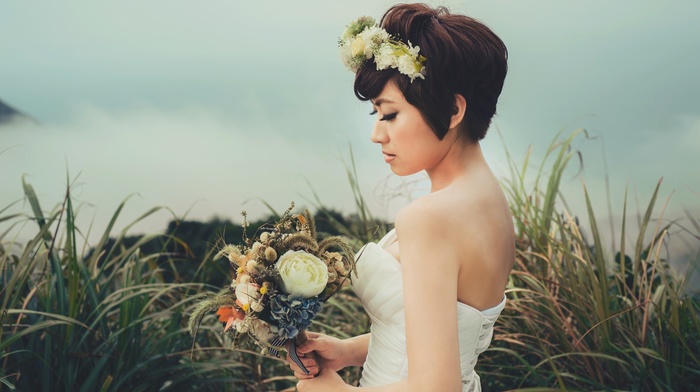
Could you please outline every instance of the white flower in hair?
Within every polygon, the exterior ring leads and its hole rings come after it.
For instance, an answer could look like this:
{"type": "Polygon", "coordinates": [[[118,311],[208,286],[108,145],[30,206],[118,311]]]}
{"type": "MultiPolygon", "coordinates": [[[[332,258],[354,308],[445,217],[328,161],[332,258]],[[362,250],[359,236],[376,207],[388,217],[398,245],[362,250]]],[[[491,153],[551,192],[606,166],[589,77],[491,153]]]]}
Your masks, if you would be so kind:
{"type": "Polygon", "coordinates": [[[394,50],[392,46],[388,43],[383,43],[380,47],[375,57],[375,62],[377,70],[387,69],[388,67],[398,68],[397,58],[394,54],[394,50]]]}
{"type": "Polygon", "coordinates": [[[351,70],[350,64],[352,60],[353,56],[352,51],[352,43],[346,43],[348,44],[340,45],[340,55],[341,59],[346,66],[351,70]]]}
{"type": "Polygon", "coordinates": [[[369,55],[370,59],[371,57],[371,48],[368,48],[361,36],[357,36],[353,41],[351,47],[351,56],[355,56],[364,55],[367,59],[369,55]],[[370,52],[369,53],[368,55],[365,53],[366,49],[370,52]]]}
{"type": "Polygon", "coordinates": [[[389,35],[385,30],[380,28],[377,26],[374,26],[367,28],[362,32],[358,34],[358,38],[361,38],[364,44],[364,54],[366,59],[371,59],[374,53],[379,50],[380,45],[389,39],[389,35]]]}
{"type": "Polygon", "coordinates": [[[407,55],[403,55],[398,58],[398,67],[399,72],[407,74],[413,73],[415,69],[415,68],[412,63],[412,59],[408,56],[407,55]]]}
{"type": "Polygon", "coordinates": [[[418,77],[424,79],[423,71],[424,67],[421,63],[415,61],[414,58],[417,56],[420,49],[418,46],[412,47],[409,41],[407,52],[401,55],[398,59],[398,66],[399,72],[409,75],[416,75],[413,77],[418,77]]]}
{"type": "Polygon", "coordinates": [[[420,48],[412,46],[410,42],[406,44],[393,37],[384,29],[376,25],[374,19],[367,17],[361,17],[347,26],[339,41],[340,55],[343,62],[348,69],[356,73],[364,62],[373,58],[376,65],[377,70],[392,68],[409,77],[412,81],[416,78],[424,79],[426,57],[419,54],[420,48]]]}

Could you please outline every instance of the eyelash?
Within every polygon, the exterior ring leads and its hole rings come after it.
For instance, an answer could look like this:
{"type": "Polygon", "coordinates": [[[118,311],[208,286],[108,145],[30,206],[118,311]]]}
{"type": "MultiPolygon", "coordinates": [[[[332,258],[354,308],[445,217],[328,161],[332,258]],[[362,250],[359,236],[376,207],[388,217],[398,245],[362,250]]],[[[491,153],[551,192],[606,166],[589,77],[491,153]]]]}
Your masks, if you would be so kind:
{"type": "MultiPolygon", "coordinates": [[[[387,114],[380,118],[380,121],[388,121],[392,120],[396,117],[397,113],[393,113],[391,114],[387,114]]],[[[370,115],[374,115],[377,114],[377,110],[373,110],[370,114],[370,115]]]]}

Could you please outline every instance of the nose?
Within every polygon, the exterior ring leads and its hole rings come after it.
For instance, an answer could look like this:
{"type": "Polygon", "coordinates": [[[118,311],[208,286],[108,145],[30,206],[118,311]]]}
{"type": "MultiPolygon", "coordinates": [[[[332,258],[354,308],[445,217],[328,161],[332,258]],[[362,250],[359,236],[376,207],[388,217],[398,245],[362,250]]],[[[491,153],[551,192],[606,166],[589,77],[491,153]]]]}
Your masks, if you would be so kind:
{"type": "Polygon", "coordinates": [[[388,141],[388,135],[384,125],[381,121],[377,120],[375,123],[370,139],[374,143],[383,144],[388,141]]]}

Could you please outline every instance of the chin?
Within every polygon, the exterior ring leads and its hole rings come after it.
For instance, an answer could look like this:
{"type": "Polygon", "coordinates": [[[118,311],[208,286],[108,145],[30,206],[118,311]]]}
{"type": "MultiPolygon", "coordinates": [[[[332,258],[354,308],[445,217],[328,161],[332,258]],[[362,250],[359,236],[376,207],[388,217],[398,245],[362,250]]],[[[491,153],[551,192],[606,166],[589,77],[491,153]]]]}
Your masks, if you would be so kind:
{"type": "Polygon", "coordinates": [[[396,175],[402,177],[409,176],[417,173],[421,171],[422,170],[412,170],[403,168],[399,168],[392,166],[391,167],[391,171],[396,175]]]}

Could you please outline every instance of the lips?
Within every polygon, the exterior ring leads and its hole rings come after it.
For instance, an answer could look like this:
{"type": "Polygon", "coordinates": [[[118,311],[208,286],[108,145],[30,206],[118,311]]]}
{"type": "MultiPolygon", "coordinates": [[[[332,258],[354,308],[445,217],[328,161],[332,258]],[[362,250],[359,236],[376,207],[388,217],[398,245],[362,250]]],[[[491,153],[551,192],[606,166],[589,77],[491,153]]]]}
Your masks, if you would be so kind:
{"type": "Polygon", "coordinates": [[[382,152],[384,157],[385,162],[389,163],[395,159],[396,155],[387,153],[386,152],[382,152]]]}

